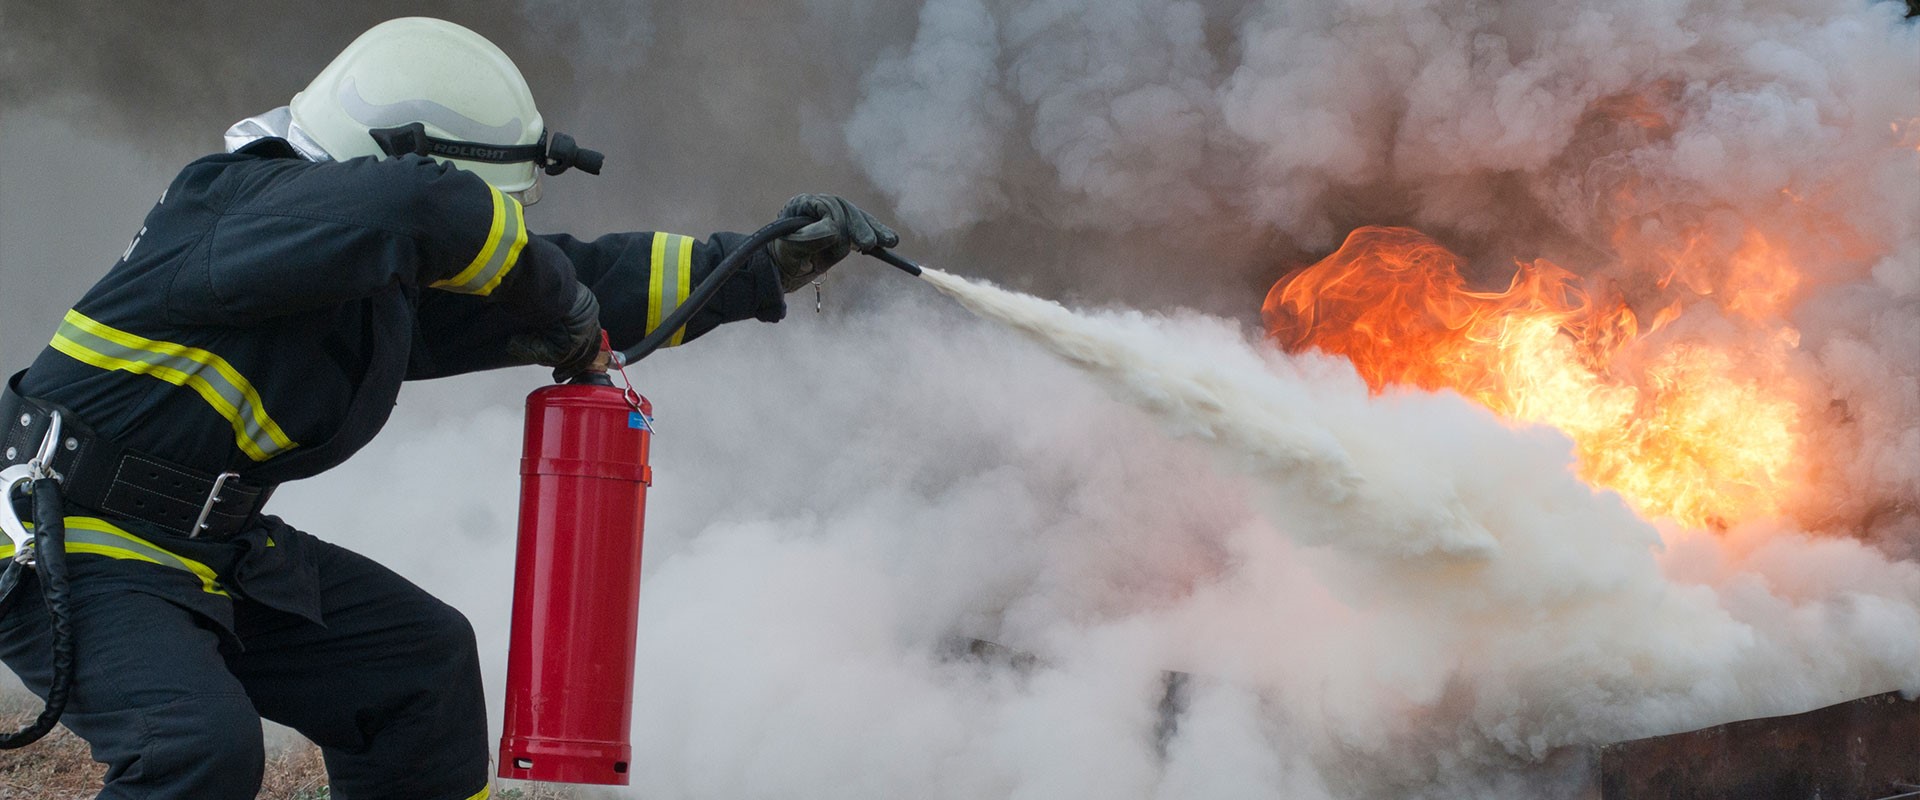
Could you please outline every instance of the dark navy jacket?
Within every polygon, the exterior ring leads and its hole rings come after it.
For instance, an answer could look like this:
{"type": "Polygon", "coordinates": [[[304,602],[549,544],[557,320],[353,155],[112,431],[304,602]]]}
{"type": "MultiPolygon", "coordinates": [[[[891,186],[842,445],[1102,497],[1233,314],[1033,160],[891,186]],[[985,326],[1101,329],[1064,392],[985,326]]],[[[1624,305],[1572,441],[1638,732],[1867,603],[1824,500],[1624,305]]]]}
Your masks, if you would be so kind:
{"type": "MultiPolygon", "coordinates": [[[[95,430],[132,448],[211,473],[231,470],[258,484],[307,478],[339,464],[367,443],[386,422],[403,380],[447,376],[512,364],[504,345],[512,335],[557,325],[577,280],[593,289],[615,348],[629,347],[653,329],[744,236],[719,232],[703,242],[663,232],[612,234],[587,243],[566,235],[529,234],[518,202],[464,171],[417,156],[317,164],[300,159],[280,140],[267,139],[239,152],[198,159],[173,180],[123,259],[74,306],[20,385],[23,394],[67,406],[95,430]]],[[[312,575],[300,556],[302,535],[270,516],[260,531],[220,545],[177,537],[131,520],[106,519],[80,523],[117,530],[135,555],[152,546],[218,575],[217,585],[139,556],[75,559],[76,589],[123,587],[162,594],[228,623],[223,598],[236,591],[285,610],[309,613],[312,575]]],[[[673,342],[693,339],[724,322],[753,318],[776,322],[786,310],[775,268],[758,253],[673,342]]]]}

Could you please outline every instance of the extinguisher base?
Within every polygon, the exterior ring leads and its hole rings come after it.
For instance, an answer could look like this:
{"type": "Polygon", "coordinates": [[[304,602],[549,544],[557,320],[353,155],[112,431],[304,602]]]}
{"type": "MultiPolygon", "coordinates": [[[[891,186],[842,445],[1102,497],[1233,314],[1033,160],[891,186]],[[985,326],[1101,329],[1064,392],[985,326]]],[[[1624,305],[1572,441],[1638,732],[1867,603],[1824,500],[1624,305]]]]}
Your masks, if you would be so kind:
{"type": "Polygon", "coordinates": [[[619,786],[628,785],[631,748],[624,744],[547,739],[528,737],[502,737],[497,777],[517,780],[619,786]]]}

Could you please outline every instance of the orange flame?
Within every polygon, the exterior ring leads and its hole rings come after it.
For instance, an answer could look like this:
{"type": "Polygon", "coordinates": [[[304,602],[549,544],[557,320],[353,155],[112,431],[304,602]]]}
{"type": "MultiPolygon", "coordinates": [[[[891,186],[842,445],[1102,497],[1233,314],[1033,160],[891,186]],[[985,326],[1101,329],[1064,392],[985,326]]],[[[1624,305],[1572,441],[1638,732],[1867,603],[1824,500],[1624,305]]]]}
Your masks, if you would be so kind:
{"type": "MultiPolygon", "coordinates": [[[[1778,389],[1777,370],[1755,369],[1753,354],[1698,341],[1649,348],[1646,336],[1681,315],[1679,302],[1664,307],[1645,326],[1617,291],[1605,287],[1597,293],[1577,276],[1545,260],[1522,263],[1505,291],[1475,292],[1464,283],[1458,257],[1429,237],[1407,228],[1366,227],[1353,231],[1338,252],[1276,283],[1263,304],[1270,336],[1289,350],[1313,348],[1348,357],[1376,394],[1391,385],[1454,390],[1514,422],[1549,424],[1572,437],[1584,480],[1616,490],[1644,515],[1669,517],[1689,526],[1722,528],[1739,521],[1778,514],[1798,445],[1796,406],[1778,389]]],[[[1797,285],[1791,265],[1757,233],[1750,233],[1723,259],[1706,268],[1707,252],[1724,249],[1689,243],[1660,255],[1671,271],[1660,283],[1678,279],[1702,296],[1718,291],[1720,306],[1737,317],[1758,320],[1781,312],[1797,285]]],[[[1777,359],[1795,343],[1788,329],[1769,343],[1777,359]]]]}

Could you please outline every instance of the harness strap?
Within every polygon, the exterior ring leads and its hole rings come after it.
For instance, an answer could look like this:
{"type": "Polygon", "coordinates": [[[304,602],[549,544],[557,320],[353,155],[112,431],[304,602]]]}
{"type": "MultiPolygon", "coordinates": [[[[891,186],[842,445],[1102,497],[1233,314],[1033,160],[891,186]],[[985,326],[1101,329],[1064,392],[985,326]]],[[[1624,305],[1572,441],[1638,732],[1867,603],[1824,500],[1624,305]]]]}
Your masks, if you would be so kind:
{"type": "Polygon", "coordinates": [[[30,460],[50,423],[53,411],[58,410],[65,421],[63,440],[57,446],[51,468],[63,477],[62,492],[68,504],[105,515],[139,520],[180,535],[221,540],[239,534],[251,526],[275,487],[271,484],[259,485],[231,475],[212,474],[126,447],[96,432],[68,408],[21,395],[16,386],[24,372],[14,375],[0,391],[0,424],[6,427],[0,438],[0,468],[30,460]]]}

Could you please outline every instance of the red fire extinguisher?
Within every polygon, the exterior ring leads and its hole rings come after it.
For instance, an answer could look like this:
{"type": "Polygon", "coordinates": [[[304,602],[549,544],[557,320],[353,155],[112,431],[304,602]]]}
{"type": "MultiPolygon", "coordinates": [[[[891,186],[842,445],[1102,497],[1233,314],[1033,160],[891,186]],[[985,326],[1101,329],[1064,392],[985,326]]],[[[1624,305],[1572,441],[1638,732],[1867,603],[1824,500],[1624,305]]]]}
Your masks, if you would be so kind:
{"type": "MultiPolygon", "coordinates": [[[[498,776],[511,779],[613,785],[629,784],[631,710],[645,495],[652,478],[647,456],[652,431],[650,404],[634,391],[617,389],[602,371],[568,384],[537,389],[528,398],[506,704],[498,776]]],[[[763,227],[732,249],[672,313],[630,349],[605,354],[613,367],[640,361],[682,330],[730,277],[771,241],[815,222],[812,218],[786,217],[763,227]]],[[[920,275],[920,267],[883,249],[867,253],[911,274],[920,275]]]]}
{"type": "Polygon", "coordinates": [[[603,369],[638,362],[662,346],[707,304],[724,282],[766,244],[811,222],[798,217],[781,219],[757,231],[725,257],[672,313],[630,349],[604,353],[600,368],[568,384],[541,388],[529,394],[521,466],[522,482],[504,722],[497,775],[511,779],[627,786],[631,761],[630,728],[645,495],[652,478],[647,456],[651,435],[650,404],[636,392],[614,388],[603,369]]]}
{"type": "Polygon", "coordinates": [[[593,374],[589,380],[537,389],[527,399],[516,570],[503,735],[499,757],[498,776],[511,779],[616,785],[629,783],[631,707],[646,489],[652,483],[648,457],[651,407],[643,396],[614,387],[604,374],[593,374]]]}

